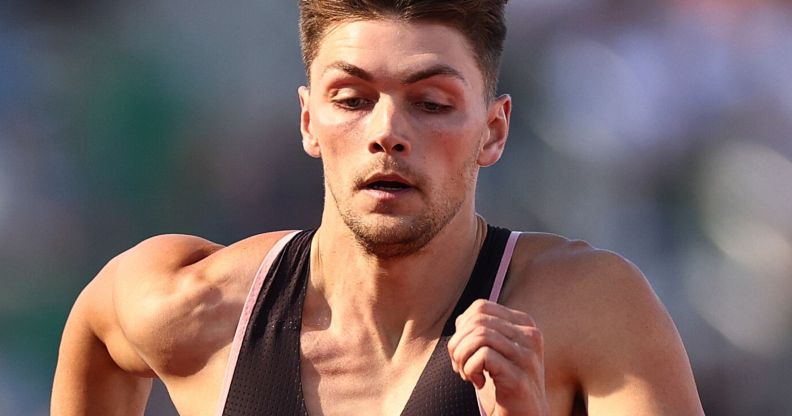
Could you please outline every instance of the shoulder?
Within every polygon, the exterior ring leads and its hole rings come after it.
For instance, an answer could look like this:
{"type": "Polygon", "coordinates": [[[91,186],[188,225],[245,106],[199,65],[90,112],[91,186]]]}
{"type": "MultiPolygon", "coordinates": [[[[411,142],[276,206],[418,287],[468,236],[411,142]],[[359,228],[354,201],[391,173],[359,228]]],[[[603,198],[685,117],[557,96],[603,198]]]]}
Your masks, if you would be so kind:
{"type": "Polygon", "coordinates": [[[581,370],[580,362],[592,363],[607,359],[614,349],[626,347],[638,334],[647,335],[646,328],[662,328],[662,333],[673,327],[665,310],[646,279],[637,267],[618,254],[595,248],[586,242],[549,234],[527,233],[522,235],[516,247],[503,300],[507,306],[522,310],[533,316],[544,335],[549,354],[570,366],[566,370],[577,372],[581,370]]]}
{"type": "Polygon", "coordinates": [[[650,295],[655,297],[647,280],[635,265],[623,257],[613,252],[596,248],[584,241],[568,239],[554,234],[538,233],[523,233],[518,240],[512,260],[509,273],[509,291],[506,295],[513,297],[512,300],[519,303],[522,298],[537,296],[551,301],[561,297],[570,309],[575,307],[569,301],[575,300],[588,304],[610,302],[613,298],[631,297],[635,295],[650,295]]]}
{"type": "Polygon", "coordinates": [[[557,333],[559,327],[576,329],[562,335],[569,337],[570,346],[589,345],[598,337],[608,337],[630,332],[644,326],[669,325],[670,319],[646,278],[634,264],[616,253],[596,248],[584,241],[567,239],[558,235],[537,233],[524,233],[517,244],[510,269],[508,291],[504,293],[505,302],[536,315],[538,323],[557,333]]]}
{"type": "Polygon", "coordinates": [[[172,234],[155,236],[141,242],[110,261],[84,292],[93,292],[94,303],[105,303],[101,316],[94,317],[95,330],[119,365],[135,372],[140,367],[156,373],[189,372],[199,369],[183,368],[190,363],[203,363],[205,357],[212,354],[232,340],[236,321],[252,280],[262,259],[274,244],[286,232],[276,232],[252,236],[230,246],[225,246],[194,236],[172,234]]]}
{"type": "Polygon", "coordinates": [[[513,269],[518,281],[526,284],[537,285],[543,290],[560,290],[588,295],[593,294],[602,294],[614,291],[643,291],[651,288],[641,271],[631,262],[617,253],[595,247],[583,240],[572,240],[555,234],[537,233],[523,233],[518,241],[513,258],[513,269]]]}
{"type": "MultiPolygon", "coordinates": [[[[635,265],[616,253],[596,248],[585,242],[567,239],[556,235],[527,233],[520,237],[509,273],[510,282],[504,295],[507,306],[523,310],[533,316],[544,337],[546,358],[556,373],[552,377],[564,377],[597,397],[620,397],[620,402],[636,401],[661,406],[696,406],[695,388],[687,356],[671,317],[645,277],[635,265]],[[632,382],[624,383],[628,373],[632,382]]],[[[590,397],[590,404],[603,402],[590,397]]]]}
{"type": "Polygon", "coordinates": [[[173,234],[159,235],[144,240],[111,261],[115,263],[114,272],[117,290],[122,291],[121,296],[131,293],[141,292],[150,295],[170,296],[181,297],[193,284],[222,285],[228,280],[256,268],[263,257],[280,237],[288,232],[273,232],[251,236],[227,247],[196,236],[173,234]]]}
{"type": "Polygon", "coordinates": [[[196,236],[173,234],[154,236],[143,241],[113,259],[116,285],[128,284],[135,287],[124,287],[133,292],[140,291],[150,294],[181,296],[184,289],[189,289],[190,285],[185,285],[185,279],[191,283],[203,283],[211,285],[224,284],[228,279],[257,268],[263,257],[279,239],[288,233],[288,230],[255,235],[228,246],[224,246],[196,236]]]}

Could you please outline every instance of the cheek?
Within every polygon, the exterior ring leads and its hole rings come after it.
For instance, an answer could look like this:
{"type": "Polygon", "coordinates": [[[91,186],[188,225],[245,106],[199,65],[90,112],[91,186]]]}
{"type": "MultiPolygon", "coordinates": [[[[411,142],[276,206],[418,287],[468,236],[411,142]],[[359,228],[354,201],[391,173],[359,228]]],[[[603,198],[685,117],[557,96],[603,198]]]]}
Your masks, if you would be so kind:
{"type": "Polygon", "coordinates": [[[348,152],[348,147],[356,142],[360,135],[358,127],[359,120],[341,116],[325,111],[323,112],[318,112],[314,120],[314,128],[313,132],[316,136],[325,155],[329,152],[335,154],[343,151],[348,152]]]}
{"type": "Polygon", "coordinates": [[[312,116],[317,127],[321,129],[331,131],[331,130],[346,129],[355,124],[359,117],[352,113],[338,110],[329,102],[319,102],[312,106],[312,116]]]}
{"type": "Polygon", "coordinates": [[[317,139],[322,150],[322,161],[325,179],[328,184],[335,183],[345,183],[347,177],[352,175],[349,170],[352,164],[349,159],[355,145],[358,134],[354,122],[341,118],[326,113],[314,118],[313,133],[317,139]]]}
{"type": "Polygon", "coordinates": [[[464,117],[453,117],[441,122],[431,123],[427,124],[427,132],[430,139],[426,142],[435,148],[432,154],[450,164],[468,163],[472,159],[478,154],[478,148],[481,141],[482,129],[480,125],[464,117]]]}

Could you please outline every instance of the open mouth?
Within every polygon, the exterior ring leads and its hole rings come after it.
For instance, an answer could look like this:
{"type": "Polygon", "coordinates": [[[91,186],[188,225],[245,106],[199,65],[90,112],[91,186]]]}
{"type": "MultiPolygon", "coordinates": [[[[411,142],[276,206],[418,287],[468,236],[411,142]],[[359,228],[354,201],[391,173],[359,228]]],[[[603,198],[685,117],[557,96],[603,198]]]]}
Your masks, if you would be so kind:
{"type": "Polygon", "coordinates": [[[404,183],[396,181],[378,180],[380,181],[375,181],[366,185],[366,189],[376,190],[380,191],[393,192],[408,189],[412,187],[404,183]]]}
{"type": "Polygon", "coordinates": [[[393,194],[416,189],[416,188],[412,181],[396,173],[390,172],[391,173],[382,172],[370,176],[361,184],[360,188],[367,190],[393,194]]]}

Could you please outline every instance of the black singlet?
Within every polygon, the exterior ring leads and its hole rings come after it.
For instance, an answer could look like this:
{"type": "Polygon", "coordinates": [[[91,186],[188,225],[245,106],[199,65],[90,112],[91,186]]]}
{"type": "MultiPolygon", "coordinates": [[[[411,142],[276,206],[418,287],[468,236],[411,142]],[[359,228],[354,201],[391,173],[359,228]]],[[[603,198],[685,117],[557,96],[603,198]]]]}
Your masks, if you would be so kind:
{"type": "MultiPolygon", "coordinates": [[[[270,267],[255,305],[243,339],[223,410],[223,415],[231,416],[288,415],[308,415],[302,391],[300,363],[300,334],[303,303],[309,276],[310,245],[315,230],[299,232],[284,248],[270,267]]],[[[488,225],[487,234],[468,282],[444,328],[440,337],[401,415],[407,416],[418,415],[471,416],[480,415],[474,388],[453,372],[446,345],[455,330],[454,321],[475,300],[489,295],[511,231],[488,225]]]]}

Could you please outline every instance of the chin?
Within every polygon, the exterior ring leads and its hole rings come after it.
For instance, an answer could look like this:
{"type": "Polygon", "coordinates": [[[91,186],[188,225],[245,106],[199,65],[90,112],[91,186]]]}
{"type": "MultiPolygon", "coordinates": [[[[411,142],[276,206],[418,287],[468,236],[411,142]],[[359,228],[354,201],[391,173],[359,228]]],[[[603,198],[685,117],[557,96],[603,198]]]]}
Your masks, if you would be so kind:
{"type": "Polygon", "coordinates": [[[368,254],[380,258],[394,258],[407,256],[415,253],[422,249],[442,231],[460,211],[464,201],[463,197],[459,195],[455,196],[442,192],[436,192],[433,198],[425,198],[423,204],[409,208],[403,206],[399,209],[393,207],[373,206],[352,202],[351,198],[337,198],[332,186],[327,186],[338,213],[346,226],[354,235],[357,242],[368,254]]]}
{"type": "Polygon", "coordinates": [[[437,217],[431,215],[415,217],[405,217],[371,214],[365,219],[347,212],[342,213],[342,217],[360,245],[371,255],[381,258],[391,258],[407,256],[418,251],[427,245],[449,221],[452,215],[442,218],[439,222],[437,217]]]}

